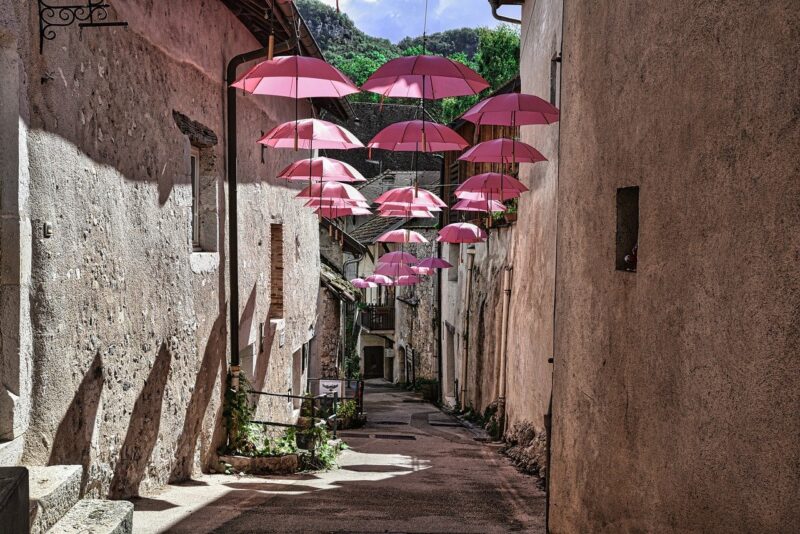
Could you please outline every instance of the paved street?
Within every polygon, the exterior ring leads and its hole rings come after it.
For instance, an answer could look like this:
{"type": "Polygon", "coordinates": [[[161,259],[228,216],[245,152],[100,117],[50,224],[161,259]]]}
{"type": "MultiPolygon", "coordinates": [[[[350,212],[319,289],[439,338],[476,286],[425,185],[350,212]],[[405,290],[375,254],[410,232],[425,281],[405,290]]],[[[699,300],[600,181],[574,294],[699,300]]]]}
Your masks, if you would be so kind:
{"type": "Polygon", "coordinates": [[[520,532],[544,532],[544,493],[538,489],[535,479],[520,473],[491,445],[477,442],[472,433],[411,393],[373,383],[367,390],[365,401],[369,422],[363,429],[343,432],[342,437],[353,448],[340,455],[340,469],[325,473],[269,477],[242,477],[207,475],[192,483],[170,487],[158,496],[135,501],[134,532],[238,533],[251,532],[392,532],[450,532],[457,533],[520,532]]]}

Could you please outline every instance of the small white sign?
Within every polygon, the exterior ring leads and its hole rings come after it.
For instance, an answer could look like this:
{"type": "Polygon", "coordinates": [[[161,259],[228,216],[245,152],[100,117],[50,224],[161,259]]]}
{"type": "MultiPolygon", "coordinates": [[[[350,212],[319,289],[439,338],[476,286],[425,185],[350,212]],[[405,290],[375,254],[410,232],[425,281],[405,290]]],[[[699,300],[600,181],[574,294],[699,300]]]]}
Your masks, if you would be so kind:
{"type": "Polygon", "coordinates": [[[331,394],[338,393],[339,397],[343,397],[342,390],[342,382],[338,380],[320,380],[320,394],[325,395],[331,394]]]}

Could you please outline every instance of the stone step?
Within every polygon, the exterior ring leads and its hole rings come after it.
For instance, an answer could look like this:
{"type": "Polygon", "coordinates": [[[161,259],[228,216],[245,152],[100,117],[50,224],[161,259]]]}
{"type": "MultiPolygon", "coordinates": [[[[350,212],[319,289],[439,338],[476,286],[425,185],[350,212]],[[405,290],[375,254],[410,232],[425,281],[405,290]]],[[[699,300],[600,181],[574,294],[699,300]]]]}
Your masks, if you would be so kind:
{"type": "Polygon", "coordinates": [[[133,530],[133,504],[127,501],[118,501],[86,499],[80,501],[47,532],[51,534],[131,534],[133,530]]]}
{"type": "Polygon", "coordinates": [[[82,472],[82,467],[78,465],[57,465],[53,466],[34,466],[28,467],[29,475],[30,500],[29,509],[31,534],[43,534],[55,524],[79,501],[82,472]]]}

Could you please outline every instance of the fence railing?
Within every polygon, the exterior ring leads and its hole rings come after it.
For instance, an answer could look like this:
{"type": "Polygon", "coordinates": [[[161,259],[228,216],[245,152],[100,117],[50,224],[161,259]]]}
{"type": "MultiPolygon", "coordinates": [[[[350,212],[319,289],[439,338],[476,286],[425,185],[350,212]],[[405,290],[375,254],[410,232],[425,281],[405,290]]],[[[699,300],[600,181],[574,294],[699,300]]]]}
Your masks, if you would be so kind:
{"type": "Polygon", "coordinates": [[[307,378],[307,391],[311,392],[316,389],[320,396],[330,392],[326,392],[320,391],[323,387],[323,381],[327,384],[338,383],[340,387],[337,392],[339,401],[355,400],[359,417],[363,415],[364,380],[360,379],[339,379],[317,378],[307,378]]]}
{"type": "MultiPolygon", "coordinates": [[[[288,402],[296,399],[300,400],[301,412],[304,406],[303,403],[310,403],[310,415],[312,426],[316,425],[317,421],[325,420],[331,424],[334,439],[336,439],[338,422],[336,416],[337,408],[340,401],[338,393],[309,396],[292,395],[290,391],[286,393],[277,393],[252,390],[248,390],[249,394],[272,397],[285,398],[288,402]],[[318,416],[321,412],[321,402],[326,401],[331,403],[331,415],[325,418],[318,416]]],[[[302,425],[274,421],[252,420],[251,423],[267,426],[290,428],[303,429],[302,425]]]]}
{"type": "Polygon", "coordinates": [[[371,305],[361,309],[361,326],[370,330],[393,330],[395,326],[395,311],[394,306],[379,306],[371,305]]]}

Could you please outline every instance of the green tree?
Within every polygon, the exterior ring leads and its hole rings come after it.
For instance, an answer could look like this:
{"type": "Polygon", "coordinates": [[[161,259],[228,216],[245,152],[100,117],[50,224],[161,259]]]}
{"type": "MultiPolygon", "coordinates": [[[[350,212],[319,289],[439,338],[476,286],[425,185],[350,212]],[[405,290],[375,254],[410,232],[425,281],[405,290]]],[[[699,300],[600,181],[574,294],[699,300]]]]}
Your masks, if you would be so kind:
{"type": "Polygon", "coordinates": [[[506,25],[501,25],[494,29],[484,28],[479,28],[479,45],[475,60],[478,72],[488,81],[494,90],[519,74],[520,35],[516,30],[506,25]]]}

